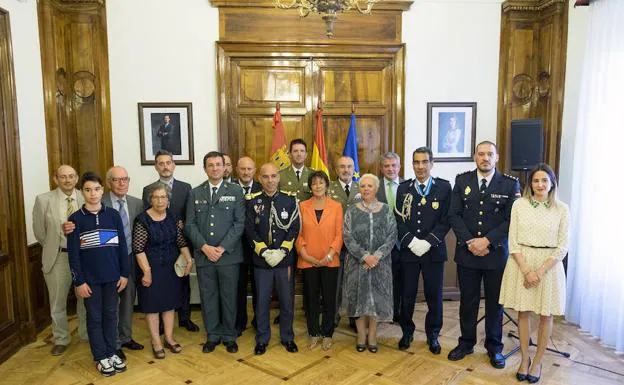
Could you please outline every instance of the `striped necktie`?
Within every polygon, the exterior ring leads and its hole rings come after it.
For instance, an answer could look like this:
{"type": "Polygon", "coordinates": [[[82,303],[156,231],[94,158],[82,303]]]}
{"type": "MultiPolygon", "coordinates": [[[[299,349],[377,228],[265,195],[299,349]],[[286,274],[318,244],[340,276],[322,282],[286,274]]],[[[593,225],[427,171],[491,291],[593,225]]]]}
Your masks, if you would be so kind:
{"type": "Polygon", "coordinates": [[[73,198],[72,197],[68,197],[66,198],[67,204],[66,217],[68,217],[72,215],[76,210],[75,206],[73,202],[73,198]]]}
{"type": "Polygon", "coordinates": [[[124,235],[126,240],[127,252],[129,255],[131,251],[131,234],[129,222],[128,214],[124,208],[125,203],[123,199],[117,199],[118,207],[118,211],[120,215],[122,222],[124,230],[124,235]]]}

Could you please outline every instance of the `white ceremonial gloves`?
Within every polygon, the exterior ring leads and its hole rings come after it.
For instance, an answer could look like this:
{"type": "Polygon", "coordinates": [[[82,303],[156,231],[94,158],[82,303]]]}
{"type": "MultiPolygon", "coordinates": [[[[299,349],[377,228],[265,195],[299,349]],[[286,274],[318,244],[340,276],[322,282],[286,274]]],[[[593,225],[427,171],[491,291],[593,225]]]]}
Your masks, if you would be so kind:
{"type": "Polygon", "coordinates": [[[414,237],[413,239],[408,246],[408,247],[413,253],[419,257],[423,255],[428,252],[431,247],[431,244],[425,240],[417,239],[419,238],[414,237]]]}
{"type": "Polygon", "coordinates": [[[268,249],[262,253],[262,256],[268,264],[272,267],[274,267],[280,263],[285,256],[286,255],[284,251],[280,249],[268,249]]]}

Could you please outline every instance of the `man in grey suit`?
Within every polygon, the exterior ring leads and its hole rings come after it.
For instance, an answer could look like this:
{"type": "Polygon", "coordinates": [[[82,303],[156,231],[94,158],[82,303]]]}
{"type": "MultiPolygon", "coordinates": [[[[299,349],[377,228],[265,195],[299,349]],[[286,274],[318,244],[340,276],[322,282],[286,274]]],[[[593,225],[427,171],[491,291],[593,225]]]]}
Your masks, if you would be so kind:
{"type": "MultiPolygon", "coordinates": [[[[67,299],[72,283],[72,277],[69,266],[65,230],[71,232],[71,225],[67,221],[68,216],[81,207],[84,202],[82,195],[75,188],[78,178],[76,171],[71,166],[63,165],[56,170],[53,178],[57,188],[51,191],[37,196],[33,210],[33,229],[35,237],[42,248],[42,268],[47,288],[48,288],[54,345],[51,355],[60,355],[65,352],[71,340],[67,315],[67,299]]],[[[83,299],[78,297],[77,306],[77,311],[79,322],[78,331],[81,340],[87,340],[86,321],[86,314],[83,299]]]]}
{"type": "MultiPolygon", "coordinates": [[[[177,218],[184,222],[186,215],[186,204],[188,195],[191,190],[191,185],[173,178],[175,166],[172,153],[162,150],[155,155],[155,168],[159,175],[159,180],[143,188],[142,197],[144,209],[150,208],[150,195],[151,191],[154,187],[162,184],[166,186],[167,190],[170,194],[170,205],[169,210],[177,218]]],[[[189,276],[181,277],[182,283],[182,305],[177,311],[178,315],[179,327],[183,327],[192,332],[199,332],[199,327],[190,319],[190,280],[189,276]]]]}
{"type": "MultiPolygon", "coordinates": [[[[399,184],[403,182],[403,178],[399,177],[399,173],[401,166],[400,156],[393,152],[386,152],[381,158],[382,177],[379,189],[377,193],[377,199],[382,202],[387,203],[393,211],[396,206],[396,195],[399,184]]],[[[401,294],[403,290],[402,277],[400,269],[400,260],[399,243],[397,242],[391,253],[392,262],[393,286],[394,322],[398,324],[401,305],[401,294]]]]}
{"type": "Polygon", "coordinates": [[[236,353],[238,349],[236,339],[238,334],[235,326],[238,288],[239,266],[243,261],[243,253],[241,239],[245,225],[245,200],[242,189],[236,184],[225,182],[223,178],[225,160],[221,152],[211,151],[204,158],[204,169],[209,179],[191,191],[188,199],[185,233],[193,246],[200,292],[204,325],[207,335],[207,340],[202,349],[204,353],[211,353],[221,341],[229,353],[236,353]]]}
{"type": "Polygon", "coordinates": [[[126,169],[120,166],[113,166],[107,172],[105,180],[110,191],[102,196],[102,203],[107,206],[116,209],[119,213],[123,224],[126,241],[130,274],[126,288],[120,294],[118,325],[118,337],[117,342],[118,356],[125,360],[125,355],[121,350],[122,347],[132,350],[141,350],[145,347],[132,339],[132,327],[133,311],[136,293],[135,280],[135,258],[132,252],[132,229],[135,217],[143,210],[143,205],[141,199],[128,195],[129,184],[130,180],[126,169]]]}

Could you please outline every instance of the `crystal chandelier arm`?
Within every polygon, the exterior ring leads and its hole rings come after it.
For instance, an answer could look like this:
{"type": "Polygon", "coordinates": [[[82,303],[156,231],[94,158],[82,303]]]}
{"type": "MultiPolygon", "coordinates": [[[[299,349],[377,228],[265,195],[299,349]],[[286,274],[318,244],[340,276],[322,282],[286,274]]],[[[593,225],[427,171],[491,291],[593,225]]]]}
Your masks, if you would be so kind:
{"type": "MultiPolygon", "coordinates": [[[[351,0],[352,3],[355,3],[355,6],[360,13],[365,14],[370,14],[374,4],[380,0],[367,0],[367,5],[366,9],[363,9],[360,5],[360,0],[351,0]]],[[[353,6],[353,5],[354,4],[350,5],[353,6]]]]}
{"type": "Polygon", "coordinates": [[[287,9],[292,8],[294,8],[297,4],[298,0],[292,0],[292,2],[288,3],[284,3],[285,0],[275,0],[274,3],[277,8],[287,9]]]}

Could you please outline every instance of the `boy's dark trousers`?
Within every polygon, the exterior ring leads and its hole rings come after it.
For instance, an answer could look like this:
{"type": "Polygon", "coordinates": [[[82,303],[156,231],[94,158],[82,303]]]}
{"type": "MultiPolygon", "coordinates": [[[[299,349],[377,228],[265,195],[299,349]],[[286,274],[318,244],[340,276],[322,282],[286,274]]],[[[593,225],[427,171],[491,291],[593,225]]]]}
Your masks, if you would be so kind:
{"type": "Polygon", "coordinates": [[[117,314],[118,304],[117,281],[100,284],[89,284],[92,292],[91,296],[84,300],[87,316],[87,331],[89,338],[90,347],[95,361],[109,358],[116,353],[117,322],[118,324],[117,314]]]}

